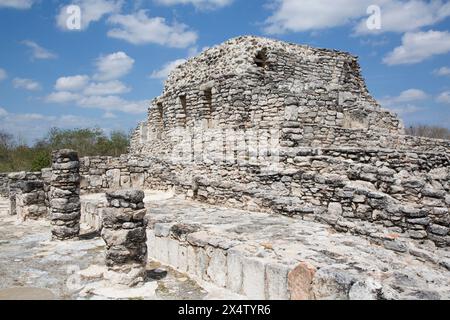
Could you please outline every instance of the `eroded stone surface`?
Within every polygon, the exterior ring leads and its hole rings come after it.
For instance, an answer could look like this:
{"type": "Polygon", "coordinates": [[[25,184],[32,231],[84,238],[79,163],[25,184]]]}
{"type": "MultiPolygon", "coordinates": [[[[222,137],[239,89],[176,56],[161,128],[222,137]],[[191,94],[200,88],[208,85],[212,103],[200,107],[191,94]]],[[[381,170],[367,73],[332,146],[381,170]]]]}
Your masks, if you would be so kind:
{"type": "Polygon", "coordinates": [[[159,263],[150,261],[147,265],[147,279],[145,285],[137,290],[105,283],[102,278],[105,271],[103,254],[105,246],[101,238],[90,236],[90,230],[83,227],[79,241],[51,241],[50,222],[42,220],[18,223],[15,217],[9,216],[3,206],[8,207],[8,200],[0,198],[0,295],[2,299],[21,299],[25,298],[36,299],[166,299],[198,300],[212,298],[221,299],[236,299],[240,298],[214,286],[201,287],[194,281],[187,276],[159,263]]]}
{"type": "Polygon", "coordinates": [[[196,278],[220,285],[224,283],[222,272],[227,279],[225,287],[235,292],[250,295],[256,298],[269,298],[274,292],[267,282],[274,279],[273,264],[284,266],[289,270],[288,276],[280,276],[278,286],[288,288],[291,299],[420,299],[424,297],[432,297],[446,299],[450,297],[450,270],[444,266],[450,255],[447,249],[439,249],[427,242],[417,248],[417,243],[404,241],[406,250],[397,250],[391,247],[384,247],[358,236],[338,233],[331,228],[319,223],[305,220],[204,205],[195,202],[174,198],[173,199],[148,201],[147,206],[153,213],[150,217],[149,246],[156,248],[150,251],[150,255],[178,268],[178,261],[168,258],[184,246],[188,246],[188,273],[196,278]],[[221,262],[222,268],[212,278],[208,272],[217,268],[216,260],[224,254],[227,258],[226,262],[221,262]],[[171,230],[179,230],[178,225],[184,226],[182,230],[192,230],[181,237],[171,230]],[[254,281],[262,281],[261,287],[254,281]]]}
{"type": "Polygon", "coordinates": [[[131,286],[143,283],[145,280],[145,266],[147,262],[147,233],[146,235],[147,221],[145,218],[147,211],[144,207],[144,191],[128,189],[106,193],[108,207],[103,209],[103,227],[101,233],[102,237],[106,244],[106,255],[105,260],[108,270],[104,273],[104,277],[114,283],[131,286]]]}
{"type": "Polygon", "coordinates": [[[52,174],[50,180],[51,188],[49,198],[49,202],[51,210],[52,232],[53,238],[60,240],[72,239],[78,237],[80,230],[80,189],[79,160],[77,152],[72,150],[64,149],[52,152],[52,174]]]}

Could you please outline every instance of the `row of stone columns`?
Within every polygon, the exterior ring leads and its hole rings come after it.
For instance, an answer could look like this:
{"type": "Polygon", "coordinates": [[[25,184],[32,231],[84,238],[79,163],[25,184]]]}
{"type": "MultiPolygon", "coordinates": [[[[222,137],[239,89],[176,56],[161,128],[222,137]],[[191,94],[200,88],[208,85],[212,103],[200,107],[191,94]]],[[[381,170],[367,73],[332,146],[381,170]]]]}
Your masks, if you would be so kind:
{"type": "MultiPolygon", "coordinates": [[[[145,267],[147,260],[146,230],[147,226],[146,211],[143,200],[145,192],[136,190],[120,190],[113,192],[106,193],[108,205],[103,212],[103,226],[101,235],[106,244],[106,253],[105,260],[109,271],[104,274],[106,278],[114,283],[133,286],[145,281],[145,267]]],[[[52,233],[53,239],[62,240],[75,239],[79,237],[80,229],[81,206],[80,199],[80,175],[79,171],[80,165],[79,158],[76,152],[72,150],[59,150],[52,153],[52,170],[50,182],[50,215],[52,223],[52,233]]]]}
{"type": "MultiPolygon", "coordinates": [[[[78,239],[80,235],[81,204],[80,197],[80,162],[77,152],[67,149],[52,151],[52,169],[43,170],[39,173],[15,173],[8,175],[11,210],[12,215],[18,215],[19,219],[24,220],[28,218],[35,219],[49,215],[51,222],[51,231],[53,240],[65,240],[78,239]]],[[[108,271],[104,274],[105,278],[117,284],[133,286],[145,281],[145,268],[147,260],[146,211],[144,204],[144,191],[126,189],[106,193],[107,201],[107,207],[102,210],[102,230],[101,235],[106,244],[105,261],[108,271]]]]}

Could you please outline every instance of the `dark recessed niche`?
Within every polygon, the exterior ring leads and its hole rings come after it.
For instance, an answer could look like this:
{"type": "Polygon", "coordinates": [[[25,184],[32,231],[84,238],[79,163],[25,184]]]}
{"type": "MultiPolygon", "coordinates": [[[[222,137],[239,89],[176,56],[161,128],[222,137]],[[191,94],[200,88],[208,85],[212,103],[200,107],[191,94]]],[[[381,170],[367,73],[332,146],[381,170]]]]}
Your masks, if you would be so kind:
{"type": "Polygon", "coordinates": [[[255,57],[254,61],[257,66],[261,68],[266,68],[267,64],[267,59],[268,61],[267,54],[267,49],[263,49],[257,53],[255,57]]]}

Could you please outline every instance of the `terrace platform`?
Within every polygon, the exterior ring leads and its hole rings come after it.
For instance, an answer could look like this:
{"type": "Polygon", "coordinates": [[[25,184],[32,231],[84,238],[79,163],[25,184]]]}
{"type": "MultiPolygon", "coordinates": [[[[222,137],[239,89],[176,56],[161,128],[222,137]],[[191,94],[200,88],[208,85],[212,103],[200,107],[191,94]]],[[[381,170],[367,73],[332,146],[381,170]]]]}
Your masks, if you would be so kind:
{"type": "MultiPolygon", "coordinates": [[[[98,233],[101,223],[101,208],[105,202],[104,194],[94,194],[82,196],[83,235],[79,241],[54,242],[50,240],[50,223],[46,220],[18,222],[16,217],[7,215],[7,209],[0,210],[0,296],[26,297],[46,288],[46,296],[61,299],[286,299],[450,299],[450,253],[445,249],[437,249],[430,241],[419,244],[400,239],[386,239],[382,246],[360,236],[335,232],[331,227],[317,222],[274,215],[222,208],[179,198],[164,192],[146,191],[146,205],[149,211],[148,245],[149,249],[148,280],[143,289],[132,291],[107,287],[99,278],[102,273],[104,244],[98,233]],[[79,279],[79,286],[75,289],[67,284],[74,279],[79,279]]],[[[7,208],[7,199],[0,200],[0,208],[7,208]]]]}
{"type": "MultiPolygon", "coordinates": [[[[203,284],[207,283],[253,299],[446,299],[450,298],[450,252],[445,249],[437,249],[430,240],[420,243],[398,238],[394,235],[384,235],[385,239],[381,239],[381,245],[357,235],[338,233],[330,227],[321,223],[294,218],[218,207],[176,197],[169,193],[154,191],[146,191],[146,205],[149,210],[149,222],[148,237],[149,257],[168,265],[203,284]]],[[[83,208],[89,204],[91,211],[105,200],[103,195],[96,194],[83,197],[83,208]]],[[[91,213],[84,215],[86,221],[98,221],[102,218],[91,213]]]]}

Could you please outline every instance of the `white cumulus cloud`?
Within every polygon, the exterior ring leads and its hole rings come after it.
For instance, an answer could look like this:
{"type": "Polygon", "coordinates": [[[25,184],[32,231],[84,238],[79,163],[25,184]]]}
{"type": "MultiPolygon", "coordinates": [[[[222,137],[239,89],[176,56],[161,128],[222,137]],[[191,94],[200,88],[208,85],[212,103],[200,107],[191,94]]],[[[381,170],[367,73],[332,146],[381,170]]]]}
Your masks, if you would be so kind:
{"type": "Polygon", "coordinates": [[[232,0],[156,0],[157,3],[168,6],[181,4],[185,5],[186,4],[190,4],[195,6],[196,8],[204,10],[215,9],[221,8],[229,5],[234,1],[232,0]]]}
{"type": "Polygon", "coordinates": [[[57,55],[39,45],[35,42],[30,40],[26,40],[22,41],[22,45],[23,44],[31,49],[32,58],[35,59],[39,59],[44,60],[49,59],[53,59],[57,58],[57,55]]]}
{"type": "Polygon", "coordinates": [[[59,91],[78,91],[84,89],[87,85],[90,79],[89,76],[85,75],[74,75],[76,76],[61,77],[57,80],[55,85],[55,89],[59,91]]]}
{"type": "Polygon", "coordinates": [[[5,70],[0,68],[0,81],[2,81],[6,79],[7,78],[7,74],[5,70]]]}
{"type": "Polygon", "coordinates": [[[160,70],[155,71],[151,72],[153,73],[149,76],[154,79],[159,79],[163,80],[167,78],[170,73],[171,72],[178,66],[186,62],[186,59],[176,59],[178,60],[171,61],[164,65],[160,70]]]}
{"type": "Polygon", "coordinates": [[[7,114],[8,116],[8,113],[4,108],[0,107],[0,118],[5,117],[7,114]]]}
{"type": "MultiPolygon", "coordinates": [[[[92,22],[100,21],[104,16],[120,12],[123,4],[123,0],[118,0],[114,1],[110,0],[77,0],[70,4],[74,5],[78,5],[81,10],[81,29],[86,30],[92,22]]],[[[60,10],[56,18],[57,24],[58,27],[63,30],[67,30],[67,21],[69,17],[67,10],[68,6],[63,6],[60,10]]]]}
{"type": "Polygon", "coordinates": [[[90,96],[94,96],[115,95],[123,94],[129,92],[130,92],[131,89],[125,85],[125,84],[120,81],[116,80],[113,81],[97,83],[92,83],[84,90],[84,94],[90,96]]]}
{"type": "Polygon", "coordinates": [[[275,10],[273,14],[266,21],[265,31],[270,34],[278,34],[290,32],[299,32],[325,29],[344,25],[366,14],[366,10],[370,1],[366,0],[325,0],[321,1],[313,0],[304,0],[300,1],[294,0],[272,0],[272,6],[275,10]]]}
{"type": "Polygon", "coordinates": [[[44,101],[48,103],[63,104],[71,103],[78,107],[87,108],[92,108],[104,110],[106,114],[110,113],[107,118],[112,119],[112,111],[118,111],[126,113],[136,114],[145,113],[148,106],[148,101],[135,101],[124,99],[118,95],[130,92],[131,88],[117,79],[122,77],[130,72],[134,64],[134,60],[123,52],[117,52],[105,56],[101,56],[95,60],[95,65],[96,69],[93,76],[81,75],[61,77],[57,80],[54,88],[56,90],[45,97],[44,101]]]}
{"type": "Polygon", "coordinates": [[[421,28],[431,26],[442,21],[450,16],[450,3],[446,1],[436,0],[431,1],[417,0],[412,0],[406,1],[402,0],[388,1],[384,0],[379,2],[381,11],[381,30],[370,30],[366,24],[367,19],[362,19],[355,29],[357,34],[363,34],[389,32],[396,32],[400,33],[405,32],[416,31],[421,28]]]}
{"type": "Polygon", "coordinates": [[[450,91],[444,91],[446,92],[442,92],[437,98],[437,102],[445,104],[450,104],[450,91]]]}
{"type": "Polygon", "coordinates": [[[148,108],[149,101],[129,101],[117,96],[89,96],[81,98],[78,102],[78,105],[85,108],[95,108],[100,109],[111,112],[112,111],[120,111],[126,113],[130,113],[134,114],[145,113],[148,108]]]}
{"type": "Polygon", "coordinates": [[[399,32],[416,31],[422,27],[431,26],[442,21],[450,16],[450,5],[448,1],[438,0],[428,1],[420,0],[322,0],[271,0],[270,5],[274,13],[265,21],[265,31],[270,34],[280,34],[290,32],[299,32],[319,30],[347,25],[352,25],[356,34],[364,34],[390,32],[399,32]],[[367,26],[367,21],[372,12],[367,13],[370,5],[378,5],[381,10],[381,30],[370,30],[367,26]]]}
{"type": "Polygon", "coordinates": [[[432,30],[424,32],[406,33],[402,39],[402,45],[396,48],[386,56],[383,60],[384,63],[390,65],[409,64],[413,64],[421,62],[435,55],[445,54],[450,52],[450,33],[447,31],[435,31],[432,30]]]}
{"type": "Polygon", "coordinates": [[[450,76],[450,68],[445,66],[443,67],[442,67],[438,69],[434,70],[434,72],[433,73],[438,76],[450,76]]]}
{"type": "Polygon", "coordinates": [[[34,2],[34,0],[0,0],[0,8],[6,8],[23,9],[27,9],[31,8],[34,2]]]}
{"type": "Polygon", "coordinates": [[[59,92],[54,92],[48,95],[45,99],[46,102],[51,103],[65,103],[77,101],[81,96],[78,94],[72,92],[66,91],[57,91],[59,92]]]}
{"type": "Polygon", "coordinates": [[[404,90],[397,96],[392,97],[390,96],[385,97],[379,101],[382,106],[391,110],[395,112],[400,115],[413,114],[424,109],[414,104],[429,98],[429,95],[422,90],[413,88],[412,89],[404,90]]]}
{"type": "Polygon", "coordinates": [[[101,81],[105,81],[114,80],[122,77],[129,73],[133,67],[135,61],[124,52],[118,52],[107,55],[99,57],[96,62],[97,72],[94,76],[94,79],[101,81]]]}
{"type": "Polygon", "coordinates": [[[14,88],[19,89],[24,89],[30,91],[36,91],[41,90],[41,85],[37,82],[31,79],[21,78],[16,78],[14,79],[13,80],[13,84],[14,88]]]}
{"type": "Polygon", "coordinates": [[[380,100],[380,102],[383,106],[388,107],[389,107],[395,104],[409,102],[424,100],[424,99],[428,98],[428,95],[422,90],[413,88],[411,89],[405,90],[401,92],[398,96],[393,96],[395,97],[388,96],[380,100]]]}
{"type": "Polygon", "coordinates": [[[423,90],[417,89],[409,89],[402,92],[401,92],[399,96],[394,98],[395,103],[396,102],[406,102],[422,100],[426,99],[428,96],[423,90]]]}
{"type": "Polygon", "coordinates": [[[114,113],[110,112],[105,112],[102,117],[102,118],[107,119],[116,119],[117,117],[114,113]]]}
{"type": "Polygon", "coordinates": [[[186,25],[179,23],[168,24],[164,18],[160,17],[149,17],[144,9],[133,14],[127,15],[113,15],[108,20],[109,24],[118,26],[108,31],[108,36],[126,41],[136,45],[152,43],[170,47],[180,48],[184,48],[196,42],[198,37],[197,33],[193,31],[190,31],[186,25]]]}

